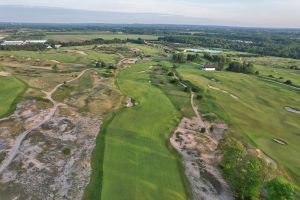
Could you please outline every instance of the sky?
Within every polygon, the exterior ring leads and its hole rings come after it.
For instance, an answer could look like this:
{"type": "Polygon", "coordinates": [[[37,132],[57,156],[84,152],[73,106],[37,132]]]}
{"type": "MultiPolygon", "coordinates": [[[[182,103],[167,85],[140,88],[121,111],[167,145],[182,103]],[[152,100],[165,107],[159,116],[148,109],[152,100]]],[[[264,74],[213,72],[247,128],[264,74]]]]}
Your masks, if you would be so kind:
{"type": "Polygon", "coordinates": [[[220,21],[223,25],[227,25],[269,27],[289,27],[300,28],[300,0],[105,0],[107,1],[99,0],[0,0],[0,5],[12,5],[35,6],[60,7],[61,8],[80,9],[98,11],[131,12],[129,13],[157,13],[175,15],[180,15],[188,17],[210,19],[216,21],[220,21]]]}

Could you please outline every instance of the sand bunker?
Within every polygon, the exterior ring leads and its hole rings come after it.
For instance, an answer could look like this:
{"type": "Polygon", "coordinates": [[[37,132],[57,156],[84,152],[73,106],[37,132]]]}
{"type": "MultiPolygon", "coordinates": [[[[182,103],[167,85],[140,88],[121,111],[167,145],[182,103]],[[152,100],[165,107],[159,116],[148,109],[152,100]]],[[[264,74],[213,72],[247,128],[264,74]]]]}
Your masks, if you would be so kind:
{"type": "Polygon", "coordinates": [[[291,112],[296,114],[300,114],[300,110],[290,107],[285,107],[286,111],[291,112]]]}
{"type": "Polygon", "coordinates": [[[273,138],[273,141],[281,145],[287,145],[288,143],[280,139],[273,138]]]}

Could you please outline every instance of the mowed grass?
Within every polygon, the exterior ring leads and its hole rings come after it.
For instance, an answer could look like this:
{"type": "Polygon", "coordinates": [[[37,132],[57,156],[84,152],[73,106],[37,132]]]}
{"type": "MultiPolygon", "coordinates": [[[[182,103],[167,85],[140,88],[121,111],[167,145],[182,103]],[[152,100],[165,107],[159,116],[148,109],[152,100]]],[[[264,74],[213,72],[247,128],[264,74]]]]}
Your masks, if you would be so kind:
{"type": "Polygon", "coordinates": [[[105,150],[103,164],[103,177],[101,197],[102,200],[126,200],[153,199],[174,200],[187,199],[182,175],[180,169],[179,158],[168,148],[168,139],[173,129],[177,126],[180,116],[170,101],[160,90],[149,83],[150,78],[148,73],[139,73],[142,71],[147,71],[153,63],[149,62],[141,62],[120,72],[117,78],[117,83],[120,89],[124,94],[133,98],[139,102],[138,106],[126,109],[118,113],[107,128],[105,142],[105,150]]]}
{"type": "Polygon", "coordinates": [[[235,73],[225,72],[204,72],[194,68],[185,66],[177,70],[182,75],[184,79],[189,80],[196,85],[204,89],[206,95],[199,103],[200,110],[205,113],[210,112],[217,114],[221,118],[229,123],[232,129],[239,135],[249,142],[258,147],[274,159],[289,172],[290,177],[300,186],[300,158],[299,160],[300,151],[299,147],[300,141],[300,115],[286,111],[284,106],[288,106],[300,109],[300,94],[282,85],[264,82],[253,76],[235,73]],[[238,97],[238,100],[226,93],[208,88],[208,84],[226,91],[238,97]],[[273,138],[285,140],[289,145],[281,145],[273,141],[273,138]]]}
{"type": "Polygon", "coordinates": [[[0,75],[0,117],[6,116],[7,115],[13,111],[16,104],[18,100],[25,91],[27,86],[24,83],[13,77],[1,77],[0,75]]]}
{"type": "Polygon", "coordinates": [[[131,34],[116,33],[102,32],[87,32],[89,33],[81,32],[62,32],[60,33],[50,33],[49,32],[45,39],[51,39],[57,41],[65,42],[78,41],[90,40],[92,39],[101,38],[105,40],[119,39],[123,40],[130,39],[136,39],[141,38],[147,40],[157,40],[159,36],[151,35],[131,34]]]}

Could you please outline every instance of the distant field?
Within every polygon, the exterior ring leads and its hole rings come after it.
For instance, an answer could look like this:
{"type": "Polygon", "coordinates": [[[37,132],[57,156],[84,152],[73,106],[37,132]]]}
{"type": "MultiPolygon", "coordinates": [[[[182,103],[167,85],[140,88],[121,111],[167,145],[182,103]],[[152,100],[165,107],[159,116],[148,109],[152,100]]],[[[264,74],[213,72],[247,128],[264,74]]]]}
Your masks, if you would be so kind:
{"type": "Polygon", "coordinates": [[[97,51],[97,52],[93,50],[91,46],[85,46],[81,47],[73,47],[63,48],[56,50],[55,49],[44,51],[39,52],[29,51],[0,51],[0,56],[6,56],[10,57],[12,56],[16,58],[17,59],[21,59],[25,60],[30,59],[34,61],[38,59],[42,61],[56,60],[62,63],[88,64],[91,60],[102,60],[108,63],[109,64],[114,64],[117,62],[118,58],[119,57],[114,54],[109,54],[102,52],[97,51]]]}
{"type": "Polygon", "coordinates": [[[288,68],[291,66],[298,66],[299,69],[300,67],[300,61],[299,59],[295,59],[276,57],[269,56],[266,56],[262,57],[255,57],[243,58],[244,60],[252,62],[255,64],[260,65],[276,68],[288,68]]]}
{"type": "Polygon", "coordinates": [[[200,110],[204,113],[214,113],[229,123],[232,129],[246,140],[257,146],[287,169],[292,178],[300,185],[300,162],[299,157],[300,151],[299,147],[300,139],[299,135],[300,125],[300,115],[286,111],[284,106],[289,106],[295,108],[300,109],[300,93],[288,89],[284,86],[278,84],[268,83],[261,81],[256,77],[242,74],[226,72],[203,72],[191,66],[183,66],[177,70],[182,75],[184,79],[192,81],[196,85],[204,89],[206,95],[199,103],[200,110]],[[273,141],[273,139],[280,139],[288,143],[288,145],[281,145],[273,141]],[[218,88],[227,92],[227,93],[214,89],[210,89],[208,85],[218,88]]]}
{"type": "Polygon", "coordinates": [[[26,85],[22,82],[13,77],[0,77],[0,117],[6,115],[13,110],[13,108],[17,100],[20,96],[25,91],[26,87],[26,85]]]}
{"type": "MultiPolygon", "coordinates": [[[[122,92],[138,101],[140,105],[120,111],[107,128],[105,142],[105,149],[103,165],[103,178],[101,200],[138,199],[163,199],[178,200],[187,198],[177,158],[175,154],[171,153],[167,146],[168,137],[174,127],[176,127],[180,116],[168,98],[158,89],[149,83],[149,74],[146,72],[153,63],[147,62],[142,62],[124,70],[118,75],[117,82],[122,92]]],[[[93,188],[97,190],[100,188],[93,188]]]]}
{"type": "MultiPolygon", "coordinates": [[[[278,81],[283,83],[288,80],[291,80],[294,85],[299,86],[300,86],[300,70],[292,70],[288,69],[276,68],[262,66],[256,65],[256,69],[259,70],[260,74],[261,75],[270,78],[269,76],[272,75],[274,80],[278,81]]],[[[300,68],[300,65],[299,66],[300,68]]]]}
{"type": "Polygon", "coordinates": [[[60,33],[48,33],[46,38],[54,40],[64,42],[77,41],[92,40],[90,39],[101,38],[106,40],[119,39],[123,40],[126,39],[136,39],[140,38],[148,40],[157,40],[158,36],[150,35],[127,34],[125,34],[109,33],[105,32],[93,33],[73,32],[65,32],[60,33]]]}

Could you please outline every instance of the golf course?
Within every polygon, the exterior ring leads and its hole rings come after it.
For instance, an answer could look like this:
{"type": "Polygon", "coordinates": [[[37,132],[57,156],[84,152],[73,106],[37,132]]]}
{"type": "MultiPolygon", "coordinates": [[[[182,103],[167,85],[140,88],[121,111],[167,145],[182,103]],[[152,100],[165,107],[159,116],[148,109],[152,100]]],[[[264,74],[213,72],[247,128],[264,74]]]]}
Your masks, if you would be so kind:
{"type": "MultiPolygon", "coordinates": [[[[180,171],[179,159],[174,152],[171,151],[167,143],[168,137],[180,118],[180,114],[176,110],[168,98],[158,89],[151,85],[148,70],[155,63],[149,62],[140,62],[125,69],[118,74],[117,79],[117,84],[124,95],[128,96],[136,100],[138,105],[130,108],[126,108],[117,113],[106,129],[105,136],[105,144],[103,166],[103,173],[101,199],[169,199],[186,199],[186,193],[184,183],[180,171]]],[[[97,190],[100,188],[93,188],[97,190]]]]}
{"type": "Polygon", "coordinates": [[[227,122],[235,133],[237,135],[253,145],[261,149],[287,170],[291,174],[291,178],[298,183],[300,183],[300,160],[296,159],[300,152],[298,146],[300,140],[298,130],[300,130],[299,115],[288,111],[284,108],[288,106],[296,109],[300,105],[299,92],[291,89],[287,86],[274,83],[265,82],[254,76],[228,72],[205,72],[200,70],[196,67],[191,65],[184,65],[178,69],[179,74],[185,79],[202,88],[203,99],[198,101],[199,108],[203,114],[215,115],[219,118],[227,122]],[[284,141],[286,144],[284,145],[276,143],[276,139],[284,141]]]}

